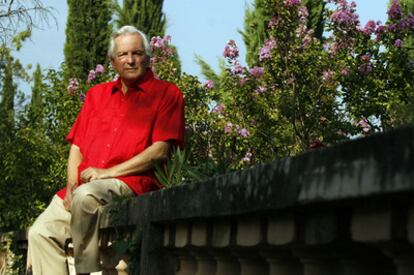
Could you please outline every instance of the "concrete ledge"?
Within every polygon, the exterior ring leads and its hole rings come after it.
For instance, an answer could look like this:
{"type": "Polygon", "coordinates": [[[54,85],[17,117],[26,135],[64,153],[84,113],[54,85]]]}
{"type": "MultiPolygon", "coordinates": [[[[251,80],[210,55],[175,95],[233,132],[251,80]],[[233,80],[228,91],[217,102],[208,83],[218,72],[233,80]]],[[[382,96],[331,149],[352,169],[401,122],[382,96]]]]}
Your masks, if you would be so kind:
{"type": "Polygon", "coordinates": [[[328,148],[324,148],[295,157],[275,161],[269,164],[260,165],[250,169],[212,178],[206,181],[153,192],[130,200],[122,206],[122,212],[129,213],[124,219],[110,222],[109,210],[102,220],[102,226],[111,223],[127,225],[132,224],[141,224],[149,221],[158,222],[196,217],[213,217],[248,214],[260,211],[283,209],[320,203],[394,194],[414,193],[414,128],[408,127],[351,141],[328,148]]]}

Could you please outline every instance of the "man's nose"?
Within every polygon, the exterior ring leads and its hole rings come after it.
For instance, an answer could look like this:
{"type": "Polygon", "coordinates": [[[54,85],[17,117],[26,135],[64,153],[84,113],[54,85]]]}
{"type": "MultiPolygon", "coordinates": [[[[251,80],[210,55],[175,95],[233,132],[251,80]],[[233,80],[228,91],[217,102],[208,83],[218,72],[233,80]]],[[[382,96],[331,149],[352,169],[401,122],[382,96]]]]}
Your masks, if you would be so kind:
{"type": "Polygon", "coordinates": [[[127,61],[126,59],[127,63],[134,63],[135,61],[133,57],[132,53],[129,53],[127,56],[127,61]]]}

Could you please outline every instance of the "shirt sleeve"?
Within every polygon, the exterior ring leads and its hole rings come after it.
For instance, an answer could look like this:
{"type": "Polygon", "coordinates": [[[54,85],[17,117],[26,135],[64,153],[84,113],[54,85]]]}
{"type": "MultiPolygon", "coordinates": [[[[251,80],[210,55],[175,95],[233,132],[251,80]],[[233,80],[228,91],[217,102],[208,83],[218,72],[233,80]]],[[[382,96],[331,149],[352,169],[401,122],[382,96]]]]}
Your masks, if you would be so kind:
{"type": "Polygon", "coordinates": [[[87,129],[87,125],[90,117],[91,110],[91,106],[90,92],[88,92],[84,102],[80,111],[69,133],[66,137],[66,140],[68,143],[77,145],[78,147],[82,149],[82,147],[85,135],[87,129]]]}
{"type": "Polygon", "coordinates": [[[184,133],[185,129],[184,108],[185,104],[183,96],[179,89],[174,85],[171,84],[167,89],[164,98],[163,98],[156,116],[153,130],[152,135],[152,142],[161,141],[173,141],[175,145],[176,145],[182,148],[184,145],[184,133]]]}

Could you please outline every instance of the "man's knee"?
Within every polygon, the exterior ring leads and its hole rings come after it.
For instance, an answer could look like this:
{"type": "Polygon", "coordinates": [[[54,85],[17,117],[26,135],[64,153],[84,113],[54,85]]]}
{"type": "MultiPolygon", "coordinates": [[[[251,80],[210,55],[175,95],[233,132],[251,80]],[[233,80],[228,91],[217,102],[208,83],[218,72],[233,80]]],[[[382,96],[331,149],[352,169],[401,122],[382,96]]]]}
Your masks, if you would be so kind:
{"type": "Polygon", "coordinates": [[[71,205],[72,213],[74,208],[80,208],[84,211],[88,212],[89,213],[94,213],[96,210],[100,205],[100,204],[97,199],[93,196],[93,194],[87,184],[85,184],[80,186],[74,191],[71,205]]]}
{"type": "Polygon", "coordinates": [[[34,243],[44,238],[43,230],[42,230],[44,225],[43,224],[42,222],[38,221],[37,221],[29,228],[28,235],[28,242],[30,243],[34,243]]]}

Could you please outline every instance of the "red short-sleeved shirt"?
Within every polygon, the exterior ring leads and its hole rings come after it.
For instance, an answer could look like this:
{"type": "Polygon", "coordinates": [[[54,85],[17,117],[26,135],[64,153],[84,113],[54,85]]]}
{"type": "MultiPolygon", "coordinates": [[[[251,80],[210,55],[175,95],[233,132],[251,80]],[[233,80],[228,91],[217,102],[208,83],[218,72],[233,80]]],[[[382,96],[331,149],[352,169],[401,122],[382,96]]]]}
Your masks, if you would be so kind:
{"type": "MultiPolygon", "coordinates": [[[[184,145],[184,100],[182,94],[176,86],[170,83],[155,79],[152,72],[148,71],[144,77],[136,83],[135,89],[129,89],[125,96],[122,92],[120,80],[96,85],[89,90],[81,110],[66,139],[70,143],[78,146],[83,156],[83,160],[78,167],[78,176],[87,167],[108,168],[123,162],[135,156],[157,141],[165,141],[170,140],[180,147],[184,145]]],[[[124,182],[138,195],[159,188],[158,184],[152,170],[138,175],[117,177],[124,182]]],[[[66,187],[56,194],[62,198],[66,197],[66,187]]]]}

